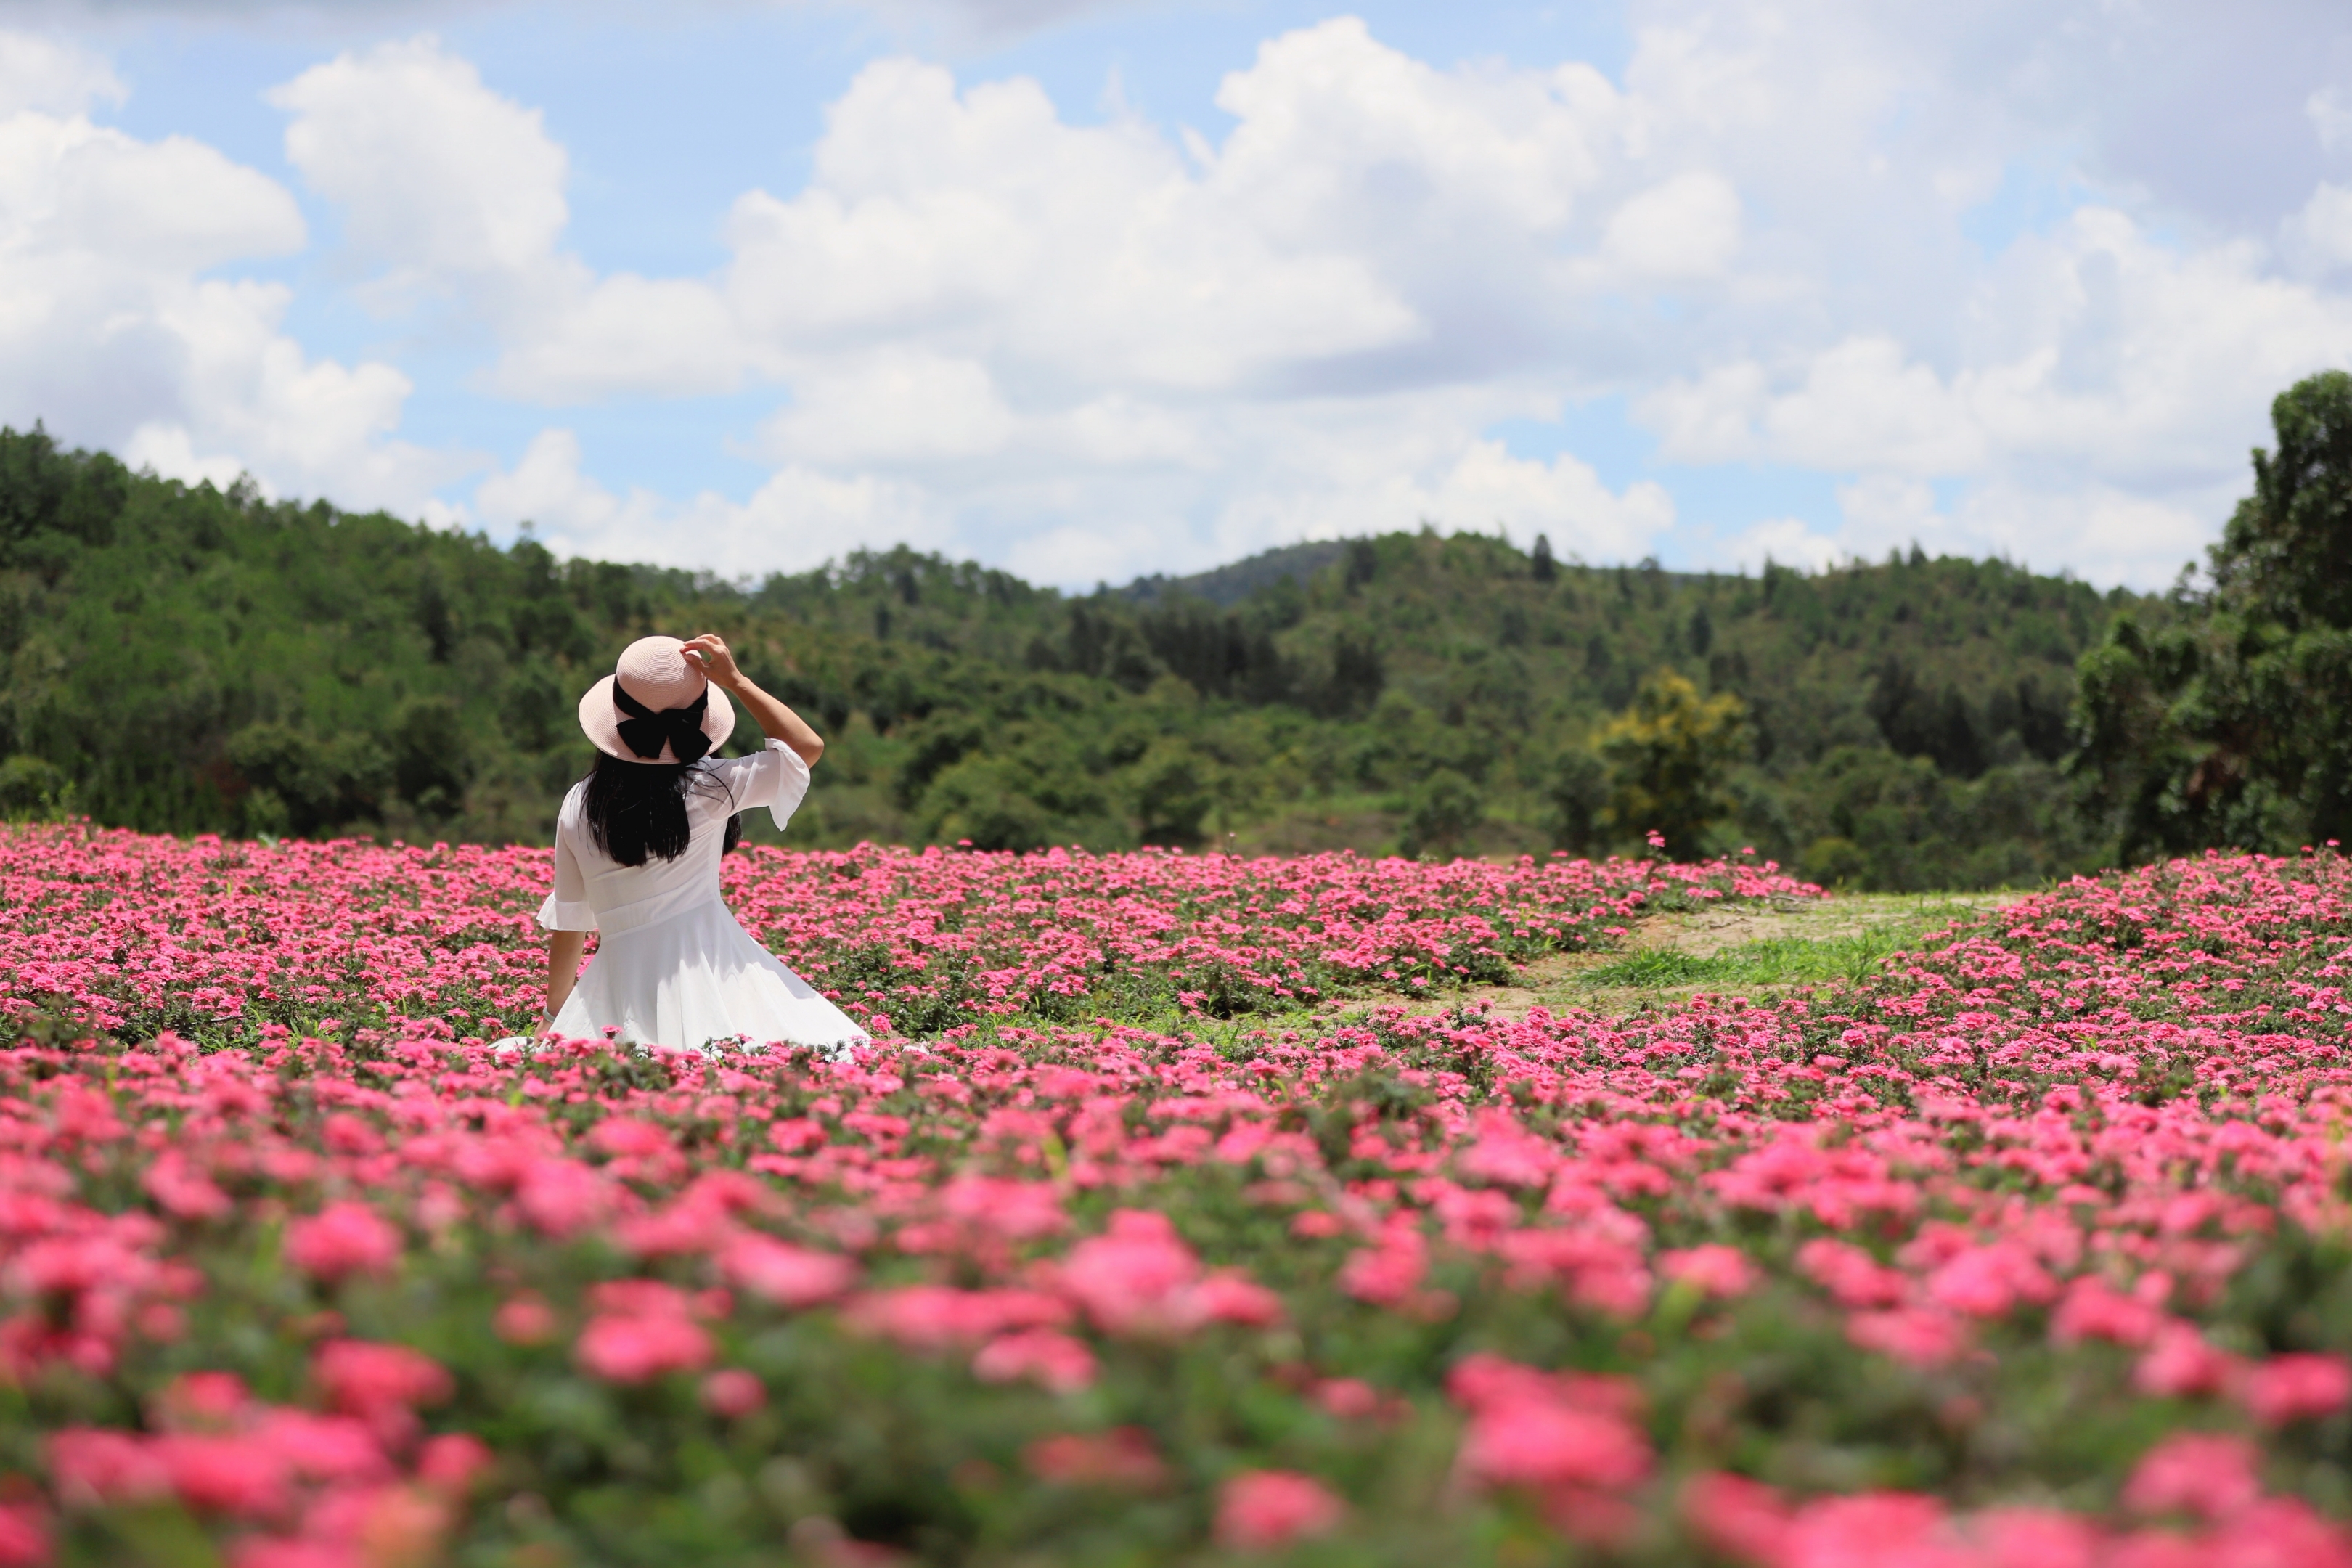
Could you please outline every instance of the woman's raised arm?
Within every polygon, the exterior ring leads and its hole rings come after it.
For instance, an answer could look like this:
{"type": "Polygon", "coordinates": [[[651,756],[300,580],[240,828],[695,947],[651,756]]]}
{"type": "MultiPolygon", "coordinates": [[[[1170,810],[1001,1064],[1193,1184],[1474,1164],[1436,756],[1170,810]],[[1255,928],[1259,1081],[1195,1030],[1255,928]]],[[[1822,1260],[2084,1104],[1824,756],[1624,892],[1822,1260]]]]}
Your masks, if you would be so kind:
{"type": "Polygon", "coordinates": [[[790,708],[755,684],[740,671],[723,639],[715,634],[703,634],[685,643],[685,653],[698,659],[708,679],[741,702],[768,737],[782,742],[813,767],[824,753],[824,740],[790,708]]]}

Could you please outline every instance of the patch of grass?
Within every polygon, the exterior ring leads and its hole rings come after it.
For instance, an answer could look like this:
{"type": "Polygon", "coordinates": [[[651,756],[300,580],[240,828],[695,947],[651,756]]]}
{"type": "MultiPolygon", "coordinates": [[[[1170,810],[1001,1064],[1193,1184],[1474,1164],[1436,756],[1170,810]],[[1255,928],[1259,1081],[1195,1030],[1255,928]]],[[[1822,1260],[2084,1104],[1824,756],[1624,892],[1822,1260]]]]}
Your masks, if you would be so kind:
{"type": "Polygon", "coordinates": [[[1706,955],[1666,948],[1643,949],[1581,973],[1578,984],[1595,989],[1675,990],[1727,986],[1788,986],[1835,983],[1856,984],[1871,975],[1889,954],[1916,946],[1922,935],[1943,928],[1952,918],[1975,918],[1983,911],[1969,905],[1923,902],[1899,918],[1853,932],[1822,937],[1791,936],[1768,939],[1706,955]]]}

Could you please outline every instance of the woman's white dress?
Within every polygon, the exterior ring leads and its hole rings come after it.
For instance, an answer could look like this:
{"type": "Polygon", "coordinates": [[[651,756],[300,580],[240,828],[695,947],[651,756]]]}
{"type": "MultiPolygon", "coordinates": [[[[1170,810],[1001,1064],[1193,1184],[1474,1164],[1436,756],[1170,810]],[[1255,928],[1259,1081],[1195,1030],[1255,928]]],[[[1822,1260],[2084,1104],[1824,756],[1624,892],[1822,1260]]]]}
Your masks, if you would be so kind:
{"type": "Polygon", "coordinates": [[[780,831],[808,790],[807,763],[782,743],[772,740],[763,752],[738,759],[706,759],[695,764],[716,782],[688,793],[690,846],[677,859],[622,867],[597,847],[584,816],[585,782],[574,785],[562,803],[557,824],[554,889],[538,914],[547,930],[599,932],[598,951],[549,1028],[558,1037],[596,1038],[613,1026],[625,1042],[700,1048],[718,1043],[782,1043],[836,1047],[869,1042],[866,1033],[744,931],[722,900],[719,870],[727,820],[737,811],[766,805],[780,831]]]}

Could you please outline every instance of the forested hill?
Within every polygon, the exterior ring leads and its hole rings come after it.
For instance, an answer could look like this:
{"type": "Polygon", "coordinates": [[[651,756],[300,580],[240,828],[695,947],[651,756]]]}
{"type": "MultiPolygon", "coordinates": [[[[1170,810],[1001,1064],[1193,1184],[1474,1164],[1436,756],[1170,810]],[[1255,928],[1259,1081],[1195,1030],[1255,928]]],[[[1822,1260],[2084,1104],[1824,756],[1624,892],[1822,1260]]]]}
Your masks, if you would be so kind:
{"type": "Polygon", "coordinates": [[[9,658],[0,721],[0,796],[16,814],[79,811],[108,823],[185,832],[544,839],[560,794],[590,755],[572,717],[578,692],[646,631],[726,633],[756,679],[809,710],[832,742],[794,842],[1212,843],[1246,849],[1596,850],[1639,838],[1596,772],[1596,736],[1643,691],[1719,715],[1708,844],[1760,850],[1849,883],[1901,887],[2027,880],[2095,860],[2055,764],[2067,750],[2074,666],[2126,597],[1993,563],[1909,557],[1813,574],[1775,568],[1757,577],[1565,565],[1492,536],[1403,533],[1276,552],[1202,576],[1066,596],[992,570],[898,550],[747,588],[685,572],[557,558],[528,538],[508,548],[397,521],[134,476],[108,455],[60,452],[39,432],[0,434],[0,641],[9,658]]]}

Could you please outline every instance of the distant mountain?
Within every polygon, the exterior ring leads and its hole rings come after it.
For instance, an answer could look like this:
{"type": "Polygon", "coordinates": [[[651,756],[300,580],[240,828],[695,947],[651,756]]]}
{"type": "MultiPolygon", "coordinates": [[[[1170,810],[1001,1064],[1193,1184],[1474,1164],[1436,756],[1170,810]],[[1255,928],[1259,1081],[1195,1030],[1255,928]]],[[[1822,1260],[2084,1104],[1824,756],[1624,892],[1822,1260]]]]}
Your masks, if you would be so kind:
{"type": "Polygon", "coordinates": [[[1275,548],[1209,571],[1173,578],[1159,574],[1138,578],[1118,592],[1121,597],[1140,605],[1175,597],[1193,597],[1228,609],[1277,582],[1286,580],[1301,585],[1339,558],[1347,546],[1340,541],[1315,541],[1275,548]]]}

